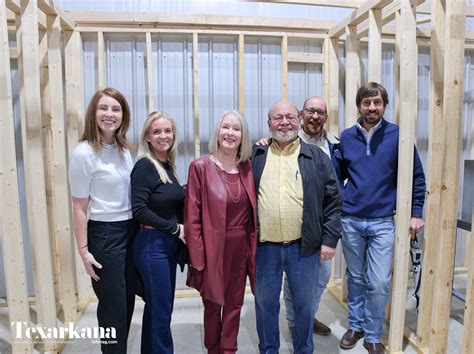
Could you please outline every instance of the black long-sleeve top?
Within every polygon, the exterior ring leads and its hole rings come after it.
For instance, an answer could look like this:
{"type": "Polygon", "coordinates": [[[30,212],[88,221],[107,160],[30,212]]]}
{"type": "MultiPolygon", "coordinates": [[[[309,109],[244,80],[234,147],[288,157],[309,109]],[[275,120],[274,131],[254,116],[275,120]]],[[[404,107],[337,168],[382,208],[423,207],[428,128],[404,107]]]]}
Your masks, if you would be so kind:
{"type": "Polygon", "coordinates": [[[153,163],[147,158],[142,158],[135,163],[131,176],[131,200],[133,217],[141,224],[151,226],[169,234],[175,234],[178,228],[178,224],[183,224],[184,190],[177,180],[168,164],[162,163],[165,169],[173,183],[163,183],[153,163]]]}

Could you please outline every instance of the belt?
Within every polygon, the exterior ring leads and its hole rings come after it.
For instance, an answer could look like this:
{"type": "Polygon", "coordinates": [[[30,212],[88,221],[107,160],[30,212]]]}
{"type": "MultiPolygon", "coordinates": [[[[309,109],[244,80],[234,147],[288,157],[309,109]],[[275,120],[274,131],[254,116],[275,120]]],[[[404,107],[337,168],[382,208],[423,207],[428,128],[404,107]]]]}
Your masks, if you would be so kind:
{"type": "Polygon", "coordinates": [[[259,244],[270,244],[274,245],[287,246],[297,243],[301,242],[302,238],[300,238],[293,240],[289,241],[277,242],[268,241],[260,242],[259,240],[259,244]]]}
{"type": "Polygon", "coordinates": [[[147,230],[155,230],[156,228],[152,226],[141,224],[140,223],[140,227],[147,230]]]}

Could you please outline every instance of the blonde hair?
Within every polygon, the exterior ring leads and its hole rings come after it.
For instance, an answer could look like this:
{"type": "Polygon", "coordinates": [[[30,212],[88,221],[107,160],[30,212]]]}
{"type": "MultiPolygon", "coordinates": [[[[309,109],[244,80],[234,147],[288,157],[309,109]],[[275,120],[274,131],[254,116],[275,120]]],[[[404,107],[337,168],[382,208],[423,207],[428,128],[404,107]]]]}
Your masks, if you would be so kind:
{"type": "Polygon", "coordinates": [[[126,137],[126,133],[129,127],[131,116],[130,109],[126,99],[121,92],[114,88],[109,87],[102,90],[96,91],[90,100],[88,106],[85,116],[85,124],[83,133],[79,141],[87,141],[92,145],[95,151],[98,151],[101,147],[100,131],[97,124],[96,115],[97,107],[100,100],[103,96],[108,96],[113,98],[118,101],[122,109],[122,121],[120,127],[115,132],[115,141],[122,151],[130,147],[126,137]]]}
{"type": "Polygon", "coordinates": [[[178,144],[177,139],[177,134],[176,121],[167,113],[158,111],[154,111],[149,114],[147,119],[144,124],[139,143],[137,160],[141,158],[147,158],[153,163],[163,183],[172,183],[172,182],[161,162],[157,160],[153,152],[151,144],[147,140],[147,136],[149,132],[151,124],[158,119],[166,119],[171,123],[173,135],[173,143],[168,152],[168,163],[177,179],[176,166],[177,148],[178,144]]]}
{"type": "Polygon", "coordinates": [[[209,141],[208,148],[210,153],[214,155],[216,154],[219,147],[219,143],[218,138],[220,129],[224,118],[230,115],[237,118],[241,124],[242,128],[242,135],[241,142],[238,149],[236,162],[238,163],[246,161],[250,159],[251,155],[251,144],[248,126],[247,122],[243,115],[233,109],[232,111],[228,111],[223,114],[217,123],[211,136],[209,141]]]}

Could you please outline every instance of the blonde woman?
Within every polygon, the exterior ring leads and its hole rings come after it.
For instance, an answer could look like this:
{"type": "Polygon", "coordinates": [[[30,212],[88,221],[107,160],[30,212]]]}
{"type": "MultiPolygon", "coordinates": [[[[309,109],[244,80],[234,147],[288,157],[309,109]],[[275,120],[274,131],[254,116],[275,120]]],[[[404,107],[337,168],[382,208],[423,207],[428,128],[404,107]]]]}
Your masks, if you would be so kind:
{"type": "Polygon", "coordinates": [[[236,353],[241,310],[243,303],[247,274],[253,290],[255,273],[256,227],[256,195],[250,161],[251,148],[247,122],[236,110],[224,114],[218,122],[210,139],[209,148],[210,154],[194,161],[190,164],[185,207],[185,231],[192,269],[187,284],[199,290],[204,304],[204,343],[209,353],[236,353]]]}
{"type": "Polygon", "coordinates": [[[116,329],[117,343],[102,344],[101,348],[104,353],[127,353],[127,338],[134,307],[134,284],[137,276],[134,269],[132,249],[136,228],[132,215],[130,200],[130,174],[133,164],[126,135],[130,121],[130,110],[124,95],[114,88],[106,88],[96,92],[90,100],[85,117],[85,127],[80,142],[71,154],[68,171],[73,207],[73,225],[78,249],[86,271],[91,278],[94,291],[98,299],[97,314],[99,326],[105,328],[112,327],[116,329]]]}
{"type": "Polygon", "coordinates": [[[134,244],[134,255],[136,264],[144,283],[145,305],[143,317],[141,353],[173,353],[173,342],[170,329],[171,315],[173,307],[177,266],[180,249],[184,247],[183,214],[184,191],[177,178],[175,165],[177,150],[177,143],[176,122],[171,116],[162,112],[152,112],[145,122],[141,136],[137,160],[131,174],[131,194],[133,215],[140,225],[134,244]]]}

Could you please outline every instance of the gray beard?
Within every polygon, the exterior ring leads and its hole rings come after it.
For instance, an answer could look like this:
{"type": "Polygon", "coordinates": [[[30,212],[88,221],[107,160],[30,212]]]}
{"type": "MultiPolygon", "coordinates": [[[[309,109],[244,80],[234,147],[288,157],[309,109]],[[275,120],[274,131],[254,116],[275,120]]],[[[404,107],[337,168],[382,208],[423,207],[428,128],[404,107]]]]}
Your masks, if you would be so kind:
{"type": "Polygon", "coordinates": [[[286,143],[290,141],[295,139],[298,135],[298,131],[292,130],[285,133],[278,131],[276,131],[272,132],[272,138],[276,140],[277,142],[281,142],[286,143]]]}

